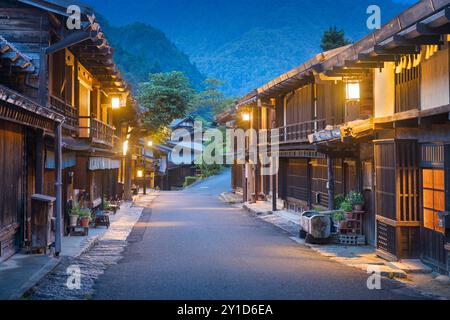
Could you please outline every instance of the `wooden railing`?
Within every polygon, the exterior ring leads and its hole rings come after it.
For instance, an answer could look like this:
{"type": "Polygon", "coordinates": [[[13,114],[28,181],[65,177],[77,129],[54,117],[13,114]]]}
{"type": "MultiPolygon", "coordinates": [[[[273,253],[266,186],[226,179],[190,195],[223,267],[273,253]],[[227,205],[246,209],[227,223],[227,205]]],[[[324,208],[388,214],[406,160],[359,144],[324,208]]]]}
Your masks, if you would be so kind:
{"type": "Polygon", "coordinates": [[[326,125],[326,119],[316,120],[310,121],[294,124],[279,128],[279,143],[286,143],[303,142],[308,140],[309,135],[318,131],[325,129],[326,125]]]}
{"type": "Polygon", "coordinates": [[[93,116],[80,116],[79,135],[82,138],[91,138],[94,142],[101,143],[105,144],[109,146],[114,146],[114,136],[115,128],[97,119],[93,116]]]}
{"type": "Polygon", "coordinates": [[[53,95],[50,95],[49,99],[50,101],[50,109],[61,114],[66,117],[65,121],[65,125],[70,127],[71,129],[75,130],[78,126],[78,116],[77,111],[72,105],[60,98],[53,95]]]}

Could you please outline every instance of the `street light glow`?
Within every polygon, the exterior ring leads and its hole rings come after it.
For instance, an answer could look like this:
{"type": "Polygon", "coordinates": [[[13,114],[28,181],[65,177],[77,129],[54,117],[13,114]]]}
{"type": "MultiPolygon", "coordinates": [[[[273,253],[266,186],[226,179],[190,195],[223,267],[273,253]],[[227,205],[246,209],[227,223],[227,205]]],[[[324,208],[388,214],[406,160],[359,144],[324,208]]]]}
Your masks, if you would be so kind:
{"type": "Polygon", "coordinates": [[[123,144],[123,155],[126,156],[128,152],[129,142],[127,139],[123,144]]]}
{"type": "Polygon", "coordinates": [[[148,148],[149,147],[152,147],[153,145],[153,141],[149,140],[147,143],[148,148]]]}
{"type": "Polygon", "coordinates": [[[120,99],[119,97],[114,97],[111,99],[112,109],[119,109],[121,104],[120,99]]]}
{"type": "Polygon", "coordinates": [[[243,113],[242,116],[242,120],[247,122],[250,121],[250,114],[248,113],[243,113]]]}
{"type": "Polygon", "coordinates": [[[347,100],[359,100],[360,98],[360,86],[359,82],[348,82],[346,85],[347,100]]]}
{"type": "Polygon", "coordinates": [[[138,169],[140,170],[137,170],[137,177],[139,178],[143,178],[143,176],[144,174],[142,169],[138,169]]]}

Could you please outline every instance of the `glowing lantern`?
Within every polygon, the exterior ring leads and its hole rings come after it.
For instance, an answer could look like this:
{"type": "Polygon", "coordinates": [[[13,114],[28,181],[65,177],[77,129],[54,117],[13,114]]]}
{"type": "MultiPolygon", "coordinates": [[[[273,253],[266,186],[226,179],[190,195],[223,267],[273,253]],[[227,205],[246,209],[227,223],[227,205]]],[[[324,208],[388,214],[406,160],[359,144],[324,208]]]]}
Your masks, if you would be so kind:
{"type": "Polygon", "coordinates": [[[136,174],[138,178],[143,178],[144,174],[143,170],[142,169],[138,169],[137,172],[137,174],[136,174]]]}
{"type": "Polygon", "coordinates": [[[128,152],[129,142],[127,139],[123,144],[123,155],[126,156],[128,152]]]}
{"type": "Polygon", "coordinates": [[[243,113],[242,116],[242,120],[247,122],[250,121],[250,114],[248,113],[243,113]]]}
{"type": "Polygon", "coordinates": [[[121,102],[119,97],[113,97],[111,100],[112,109],[119,109],[121,106],[121,102]]]}
{"type": "Polygon", "coordinates": [[[347,100],[359,100],[360,98],[360,86],[359,82],[348,82],[346,85],[347,100]]]}

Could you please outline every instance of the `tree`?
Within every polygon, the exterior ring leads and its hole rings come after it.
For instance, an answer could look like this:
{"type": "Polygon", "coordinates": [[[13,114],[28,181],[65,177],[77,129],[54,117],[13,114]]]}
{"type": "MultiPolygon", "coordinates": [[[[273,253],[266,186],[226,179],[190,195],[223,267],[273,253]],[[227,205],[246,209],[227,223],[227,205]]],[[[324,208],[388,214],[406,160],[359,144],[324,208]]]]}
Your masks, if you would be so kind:
{"type": "Polygon", "coordinates": [[[179,118],[184,118],[191,109],[194,101],[195,93],[187,77],[182,72],[176,71],[166,73],[160,73],[150,74],[149,81],[142,84],[139,89],[137,99],[140,105],[145,109],[143,119],[143,123],[145,128],[154,133],[152,136],[158,140],[163,140],[164,133],[168,133],[167,129],[172,121],[179,118]]]}
{"type": "Polygon", "coordinates": [[[322,37],[321,43],[321,47],[323,51],[327,51],[341,47],[350,44],[350,41],[349,41],[345,38],[345,34],[343,30],[337,30],[336,26],[332,27],[331,27],[326,31],[325,31],[322,37]]]}

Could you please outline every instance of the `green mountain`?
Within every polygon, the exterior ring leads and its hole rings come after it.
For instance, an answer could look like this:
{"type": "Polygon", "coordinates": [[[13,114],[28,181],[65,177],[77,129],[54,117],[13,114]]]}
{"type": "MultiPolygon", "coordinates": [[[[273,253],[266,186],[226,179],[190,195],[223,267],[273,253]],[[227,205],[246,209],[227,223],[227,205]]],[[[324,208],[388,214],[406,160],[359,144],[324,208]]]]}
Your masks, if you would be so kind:
{"type": "Polygon", "coordinates": [[[204,76],[199,71],[195,65],[190,61],[188,56],[181,51],[167,38],[163,32],[149,25],[142,23],[133,23],[122,26],[112,26],[103,20],[102,26],[108,38],[115,50],[114,57],[126,80],[130,82],[134,87],[140,82],[147,81],[149,73],[176,71],[183,71],[189,78],[194,87],[200,88],[204,80],[204,76]]]}
{"type": "MultiPolygon", "coordinates": [[[[323,32],[331,26],[343,29],[350,40],[356,41],[371,31],[365,26],[368,16],[366,12],[369,5],[378,4],[381,10],[383,24],[412,4],[415,0],[235,0],[128,0],[124,6],[125,1],[99,0],[84,0],[89,2],[116,25],[123,25],[138,21],[148,23],[163,31],[175,44],[189,56],[203,74],[223,80],[226,84],[226,93],[230,95],[241,95],[298,65],[320,51],[320,43],[323,32]]],[[[139,33],[137,42],[145,41],[145,34],[139,33]]]]}

